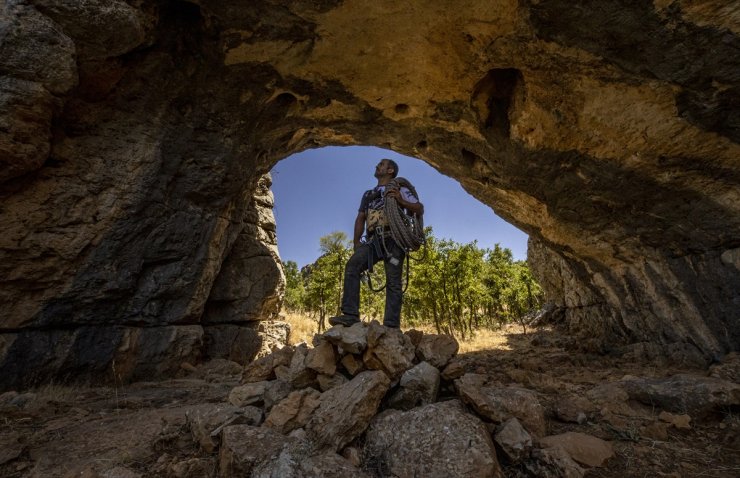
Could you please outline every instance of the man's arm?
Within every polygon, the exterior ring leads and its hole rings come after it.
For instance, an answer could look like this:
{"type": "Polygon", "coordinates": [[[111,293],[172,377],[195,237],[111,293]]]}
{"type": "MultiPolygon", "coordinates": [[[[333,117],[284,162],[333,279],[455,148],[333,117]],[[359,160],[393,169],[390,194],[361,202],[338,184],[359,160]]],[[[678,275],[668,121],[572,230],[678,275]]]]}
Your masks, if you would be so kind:
{"type": "Polygon", "coordinates": [[[419,215],[417,216],[423,215],[424,209],[422,202],[414,202],[414,203],[406,201],[398,189],[394,189],[388,191],[387,195],[394,198],[400,206],[404,208],[414,214],[419,215]]]}
{"type": "Polygon", "coordinates": [[[355,250],[361,243],[361,239],[364,232],[365,226],[366,212],[359,211],[357,216],[355,220],[354,229],[354,234],[353,241],[355,250]]]}

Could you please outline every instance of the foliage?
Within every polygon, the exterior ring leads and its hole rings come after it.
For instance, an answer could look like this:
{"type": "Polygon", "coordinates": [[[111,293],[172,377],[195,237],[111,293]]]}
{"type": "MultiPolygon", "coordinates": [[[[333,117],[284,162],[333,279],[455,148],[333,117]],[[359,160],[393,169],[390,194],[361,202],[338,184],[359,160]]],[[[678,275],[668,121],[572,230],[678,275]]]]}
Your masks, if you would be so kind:
{"type": "MultiPolygon", "coordinates": [[[[411,268],[408,287],[404,296],[403,323],[412,326],[433,326],[440,333],[448,333],[464,338],[471,336],[475,330],[482,328],[496,328],[513,321],[526,325],[526,318],[542,304],[542,292],[524,261],[514,261],[511,251],[496,244],[492,249],[479,247],[477,242],[461,244],[451,240],[434,238],[431,228],[427,228],[427,244],[421,258],[410,260],[411,268]]],[[[324,330],[326,317],[340,312],[343,267],[353,251],[345,233],[335,232],[320,238],[321,256],[312,264],[304,268],[299,275],[294,262],[286,261],[286,307],[291,310],[307,312],[319,322],[319,330],[324,330]]],[[[361,286],[361,310],[366,318],[382,320],[385,294],[372,292],[366,283],[361,286]]],[[[370,284],[376,289],[385,283],[382,260],[374,268],[370,284]]]]}

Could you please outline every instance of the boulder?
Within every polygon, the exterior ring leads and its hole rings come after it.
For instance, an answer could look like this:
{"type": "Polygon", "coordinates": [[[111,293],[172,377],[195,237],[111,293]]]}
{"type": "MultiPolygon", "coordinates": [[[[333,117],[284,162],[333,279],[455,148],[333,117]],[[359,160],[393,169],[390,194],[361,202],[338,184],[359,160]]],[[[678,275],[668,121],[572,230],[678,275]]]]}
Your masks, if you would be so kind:
{"type": "Polygon", "coordinates": [[[222,478],[228,478],[240,476],[251,476],[255,467],[265,462],[272,461],[278,457],[284,446],[297,440],[287,437],[272,429],[247,425],[235,425],[223,428],[219,458],[219,473],[222,478]]]}
{"type": "Polygon", "coordinates": [[[242,407],[248,405],[263,403],[264,395],[268,382],[263,381],[261,382],[250,383],[236,387],[229,393],[228,400],[233,406],[242,407]]]}
{"type": "Polygon", "coordinates": [[[544,448],[559,448],[565,451],[572,459],[581,464],[591,467],[598,467],[615,454],[611,443],[605,441],[593,436],[587,434],[575,432],[567,432],[562,434],[544,437],[540,441],[540,445],[544,448]]]}
{"type": "Polygon", "coordinates": [[[412,366],[415,355],[414,348],[409,337],[405,335],[398,329],[384,327],[374,320],[368,327],[367,337],[368,345],[363,357],[364,362],[370,370],[382,370],[393,380],[397,379],[412,366]]]}
{"type": "Polygon", "coordinates": [[[359,358],[355,355],[351,354],[348,354],[341,358],[341,363],[344,368],[350,375],[355,376],[360,372],[366,369],[365,365],[361,358],[359,358]]]}
{"type": "Polygon", "coordinates": [[[462,360],[458,357],[452,359],[442,371],[441,376],[444,380],[454,380],[461,377],[465,374],[465,366],[462,360]]]}
{"type": "Polygon", "coordinates": [[[290,364],[286,367],[278,366],[275,370],[277,377],[289,383],[295,388],[303,388],[315,384],[316,372],[307,366],[307,360],[309,351],[308,347],[305,343],[301,343],[296,347],[291,359],[290,364]]]}
{"type": "Polygon", "coordinates": [[[283,434],[287,434],[295,429],[303,427],[308,421],[311,415],[319,405],[320,392],[310,388],[291,392],[285,399],[273,406],[263,425],[276,430],[283,434]]]}
{"type": "Polygon", "coordinates": [[[344,351],[354,354],[360,354],[367,348],[367,338],[368,328],[363,322],[359,322],[349,327],[338,325],[331,328],[323,334],[324,338],[344,351]]]}
{"type": "Polygon", "coordinates": [[[387,407],[402,410],[408,410],[417,406],[430,404],[436,401],[440,383],[440,373],[438,369],[426,362],[421,362],[408,370],[402,375],[399,389],[387,400],[387,407]]]}
{"type": "Polygon", "coordinates": [[[345,384],[331,389],[322,394],[319,406],[305,428],[309,438],[319,446],[326,446],[338,451],[364,431],[372,418],[377,412],[380,402],[390,386],[390,381],[384,373],[377,371],[364,371],[345,384]]]}
{"type": "Polygon", "coordinates": [[[566,396],[558,398],[554,404],[553,411],[556,417],[561,421],[582,424],[588,420],[588,414],[594,411],[594,406],[584,397],[572,395],[574,396],[566,396]]]}
{"type": "Polygon", "coordinates": [[[278,379],[268,382],[265,386],[264,396],[263,397],[265,410],[269,411],[274,405],[282,400],[286,397],[293,391],[293,387],[288,383],[283,380],[278,379]]]}
{"type": "Polygon", "coordinates": [[[530,390],[514,386],[502,387],[486,384],[486,378],[478,374],[466,374],[454,383],[463,401],[473,407],[478,414],[497,423],[501,423],[512,417],[517,417],[529,432],[536,436],[543,436],[546,432],[546,426],[544,409],[540,403],[535,392],[530,390]]]}
{"type": "Polygon", "coordinates": [[[581,478],[585,475],[585,471],[561,448],[551,448],[547,449],[534,449],[531,454],[532,460],[525,462],[525,468],[533,476],[539,478],[581,478]]]}
{"type": "Polygon", "coordinates": [[[343,457],[331,451],[316,454],[312,454],[311,447],[301,442],[287,445],[274,460],[264,462],[254,470],[251,477],[256,478],[369,478],[371,477],[343,457]]]}
{"type": "Polygon", "coordinates": [[[444,368],[447,364],[457,353],[459,349],[459,345],[456,339],[449,335],[424,334],[416,347],[416,354],[419,360],[428,362],[432,365],[440,369],[444,368]]]}
{"type": "Polygon", "coordinates": [[[262,415],[261,409],[254,407],[247,407],[243,408],[227,404],[208,404],[194,407],[186,411],[187,423],[194,440],[206,453],[211,453],[219,446],[219,431],[223,426],[242,424],[259,425],[262,415]]]}
{"type": "Polygon", "coordinates": [[[317,378],[319,388],[322,392],[330,389],[344,384],[348,382],[348,379],[344,375],[340,374],[336,374],[331,376],[327,375],[320,374],[317,378]]]}
{"type": "Polygon", "coordinates": [[[459,401],[453,400],[422,406],[406,412],[391,410],[383,412],[373,420],[366,435],[364,447],[364,457],[372,457],[372,463],[365,463],[379,471],[382,476],[442,478],[463,477],[499,477],[500,471],[492,441],[484,425],[478,418],[466,413],[459,401]]]}
{"type": "Polygon", "coordinates": [[[518,420],[512,417],[497,427],[494,438],[495,442],[499,445],[506,455],[510,462],[516,463],[527,457],[532,449],[532,439],[529,433],[523,428],[518,420]]]}
{"type": "Polygon", "coordinates": [[[275,369],[280,366],[288,366],[295,350],[292,346],[286,346],[271,353],[248,364],[245,368],[242,377],[242,383],[246,383],[270,380],[275,379],[275,369]]]}
{"type": "Polygon", "coordinates": [[[327,341],[321,341],[317,346],[309,350],[307,354],[305,363],[306,367],[319,373],[331,376],[335,374],[336,370],[336,355],[333,347],[331,343],[327,341]]]}
{"type": "Polygon", "coordinates": [[[740,385],[718,378],[685,374],[680,374],[665,378],[630,378],[619,381],[619,385],[631,399],[672,412],[682,414],[686,413],[696,417],[703,417],[719,410],[726,409],[740,405],[740,385]]]}

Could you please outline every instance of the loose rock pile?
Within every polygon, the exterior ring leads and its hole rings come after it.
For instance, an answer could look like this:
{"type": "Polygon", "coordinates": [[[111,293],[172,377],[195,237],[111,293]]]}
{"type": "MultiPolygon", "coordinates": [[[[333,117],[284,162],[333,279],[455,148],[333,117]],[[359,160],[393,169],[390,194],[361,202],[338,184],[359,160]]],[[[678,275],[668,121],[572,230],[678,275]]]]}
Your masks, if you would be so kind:
{"type": "Polygon", "coordinates": [[[401,332],[373,322],[334,327],[313,339],[313,348],[305,344],[285,347],[246,366],[240,385],[229,393],[230,406],[219,406],[210,412],[190,417],[190,430],[205,452],[219,450],[219,476],[291,477],[306,476],[488,477],[503,476],[499,462],[514,464],[538,476],[582,476],[586,467],[599,466],[613,454],[610,443],[580,432],[546,437],[545,411],[535,391],[487,382],[486,376],[465,372],[456,356],[458,344],[451,336],[426,334],[417,331],[401,332]]]}

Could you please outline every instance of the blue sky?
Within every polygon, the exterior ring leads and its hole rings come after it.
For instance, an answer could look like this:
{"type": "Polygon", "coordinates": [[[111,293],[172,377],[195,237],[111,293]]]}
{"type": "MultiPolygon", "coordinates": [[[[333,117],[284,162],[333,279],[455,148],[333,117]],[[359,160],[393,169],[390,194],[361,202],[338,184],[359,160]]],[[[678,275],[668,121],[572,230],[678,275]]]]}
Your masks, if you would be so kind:
{"type": "Polygon", "coordinates": [[[280,161],[272,170],[279,253],[283,261],[294,260],[301,267],[314,261],[319,255],[319,237],[334,231],[344,231],[350,239],[362,192],[377,185],[373,175],[375,166],[381,158],[390,158],[398,163],[401,176],[410,180],[415,187],[425,208],[424,226],[432,226],[436,237],[467,243],[477,239],[479,247],[492,247],[497,243],[512,250],[515,259],[526,259],[527,235],[494,214],[493,210],[466,193],[457,181],[442,174],[420,160],[376,147],[351,146],[347,147],[327,147],[303,151],[280,161]]]}

